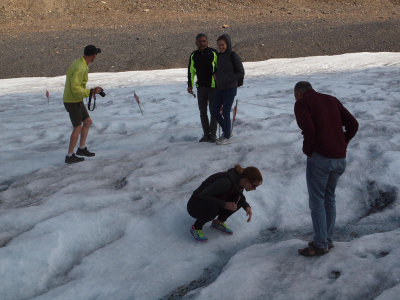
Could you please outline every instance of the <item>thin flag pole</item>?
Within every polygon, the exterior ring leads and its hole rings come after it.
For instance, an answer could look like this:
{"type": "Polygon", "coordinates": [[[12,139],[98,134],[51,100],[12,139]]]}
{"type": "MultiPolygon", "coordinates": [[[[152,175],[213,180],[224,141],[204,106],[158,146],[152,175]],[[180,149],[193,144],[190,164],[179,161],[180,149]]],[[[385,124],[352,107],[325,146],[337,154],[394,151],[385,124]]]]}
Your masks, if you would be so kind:
{"type": "Polygon", "coordinates": [[[140,100],[135,91],[134,92],[134,97],[139,107],[140,111],[143,117],[143,112],[140,104],[140,100]]]}
{"type": "MultiPolygon", "coordinates": [[[[218,124],[219,137],[221,137],[221,127],[219,123],[218,124]]],[[[223,112],[223,106],[220,107],[220,112],[219,112],[221,116],[223,112]]]]}
{"type": "Polygon", "coordinates": [[[234,108],[233,111],[233,117],[232,121],[231,134],[232,135],[234,124],[236,118],[237,110],[238,103],[238,99],[236,99],[236,103],[234,108]]]}

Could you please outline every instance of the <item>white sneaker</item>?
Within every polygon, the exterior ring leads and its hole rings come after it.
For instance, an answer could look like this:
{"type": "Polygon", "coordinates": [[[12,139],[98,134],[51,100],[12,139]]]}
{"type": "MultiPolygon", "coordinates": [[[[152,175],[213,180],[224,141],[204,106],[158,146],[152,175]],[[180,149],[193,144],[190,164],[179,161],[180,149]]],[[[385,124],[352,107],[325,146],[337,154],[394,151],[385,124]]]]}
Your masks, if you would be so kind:
{"type": "Polygon", "coordinates": [[[231,144],[231,140],[224,137],[222,138],[224,139],[217,140],[216,143],[218,145],[224,145],[231,144]]]}

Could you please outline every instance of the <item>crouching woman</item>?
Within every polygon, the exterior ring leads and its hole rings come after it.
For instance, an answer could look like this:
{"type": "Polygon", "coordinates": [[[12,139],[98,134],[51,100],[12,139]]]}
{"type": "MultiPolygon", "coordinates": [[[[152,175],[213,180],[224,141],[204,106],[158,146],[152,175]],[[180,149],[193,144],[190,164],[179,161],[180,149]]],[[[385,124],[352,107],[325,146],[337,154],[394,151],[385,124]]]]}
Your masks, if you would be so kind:
{"type": "Polygon", "coordinates": [[[255,190],[263,181],[261,173],[256,167],[252,167],[242,168],[239,164],[225,172],[216,173],[208,177],[193,193],[187,204],[187,208],[189,215],[196,219],[195,223],[191,226],[190,232],[196,241],[203,242],[209,240],[202,231],[204,224],[212,220],[211,227],[227,234],[231,234],[234,232],[224,222],[241,207],[245,210],[248,217],[247,222],[250,222],[252,217],[252,210],[243,194],[243,190],[250,191],[255,190]]]}

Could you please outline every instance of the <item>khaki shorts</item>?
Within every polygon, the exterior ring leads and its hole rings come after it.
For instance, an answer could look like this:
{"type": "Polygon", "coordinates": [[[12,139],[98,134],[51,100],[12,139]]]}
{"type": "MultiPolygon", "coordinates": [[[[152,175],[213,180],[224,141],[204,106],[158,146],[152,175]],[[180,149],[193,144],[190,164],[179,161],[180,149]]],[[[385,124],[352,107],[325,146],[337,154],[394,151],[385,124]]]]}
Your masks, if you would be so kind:
{"type": "Polygon", "coordinates": [[[83,121],[90,117],[86,108],[83,102],[75,103],[64,103],[65,108],[69,114],[70,119],[72,123],[73,127],[81,126],[83,121]]]}

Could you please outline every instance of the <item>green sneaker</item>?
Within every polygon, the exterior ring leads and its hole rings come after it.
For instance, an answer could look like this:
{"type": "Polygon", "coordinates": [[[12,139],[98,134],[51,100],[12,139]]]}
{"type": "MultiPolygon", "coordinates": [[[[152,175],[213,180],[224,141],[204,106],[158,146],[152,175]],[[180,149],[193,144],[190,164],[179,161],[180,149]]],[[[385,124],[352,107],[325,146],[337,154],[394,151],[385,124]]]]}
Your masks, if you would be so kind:
{"type": "Polygon", "coordinates": [[[216,222],[216,220],[213,220],[211,227],[224,233],[229,234],[233,234],[233,232],[224,222],[220,223],[216,222]]]}
{"type": "Polygon", "coordinates": [[[191,235],[193,236],[196,241],[201,242],[206,242],[208,239],[204,234],[202,231],[203,230],[196,230],[193,225],[190,230],[191,235]]]}

